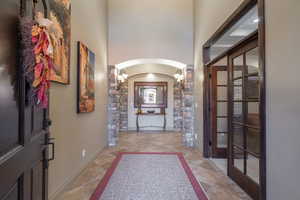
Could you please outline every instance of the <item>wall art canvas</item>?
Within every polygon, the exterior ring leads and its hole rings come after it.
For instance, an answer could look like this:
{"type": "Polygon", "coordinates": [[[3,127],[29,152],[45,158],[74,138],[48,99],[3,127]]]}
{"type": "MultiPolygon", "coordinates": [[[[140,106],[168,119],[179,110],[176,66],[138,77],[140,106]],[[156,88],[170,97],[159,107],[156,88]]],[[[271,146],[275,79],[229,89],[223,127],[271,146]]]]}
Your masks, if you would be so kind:
{"type": "Polygon", "coordinates": [[[95,67],[95,54],[90,50],[82,43],[78,41],[78,113],[86,113],[93,112],[95,109],[95,83],[94,79],[95,67]]]}
{"type": "Polygon", "coordinates": [[[51,81],[57,82],[63,84],[69,84],[70,64],[70,51],[71,45],[70,47],[71,29],[71,0],[49,0],[50,9],[49,18],[53,22],[52,31],[50,31],[50,35],[53,45],[53,49],[54,63],[55,67],[51,74],[51,81]]]}

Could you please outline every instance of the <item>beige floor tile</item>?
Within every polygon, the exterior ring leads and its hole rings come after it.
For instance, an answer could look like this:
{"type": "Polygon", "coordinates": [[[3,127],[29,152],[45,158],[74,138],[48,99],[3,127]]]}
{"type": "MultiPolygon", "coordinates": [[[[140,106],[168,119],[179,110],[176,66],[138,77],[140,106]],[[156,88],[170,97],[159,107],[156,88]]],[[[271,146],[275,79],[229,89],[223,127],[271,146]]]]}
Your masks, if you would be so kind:
{"type": "Polygon", "coordinates": [[[120,137],[118,147],[105,148],[72,183],[67,186],[63,193],[58,196],[55,200],[88,200],[116,156],[117,152],[182,152],[197,179],[201,184],[207,193],[210,200],[251,200],[251,198],[247,195],[231,180],[209,160],[204,159],[201,152],[199,150],[182,146],[181,134],[177,133],[164,133],[160,134],[156,133],[152,134],[148,133],[142,133],[138,134],[134,133],[127,134],[123,133],[120,137]]]}

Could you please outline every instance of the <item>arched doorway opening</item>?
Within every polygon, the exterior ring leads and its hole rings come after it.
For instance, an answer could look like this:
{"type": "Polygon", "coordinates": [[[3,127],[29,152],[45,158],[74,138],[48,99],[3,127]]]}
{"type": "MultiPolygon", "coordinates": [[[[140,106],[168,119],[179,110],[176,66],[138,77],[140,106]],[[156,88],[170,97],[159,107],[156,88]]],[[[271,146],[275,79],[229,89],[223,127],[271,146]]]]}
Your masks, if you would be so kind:
{"type": "MultiPolygon", "coordinates": [[[[109,66],[108,72],[109,80],[109,85],[108,132],[109,145],[113,146],[117,144],[118,138],[120,131],[128,132],[129,131],[136,131],[136,123],[133,123],[137,109],[134,105],[134,82],[168,82],[169,93],[168,91],[169,101],[167,102],[171,105],[168,109],[168,115],[166,125],[166,130],[181,132],[183,136],[183,143],[187,146],[195,146],[194,120],[193,87],[193,66],[188,65],[177,61],[164,59],[136,59],[123,62],[113,66],[109,66]]],[[[150,112],[149,110],[145,109],[144,112],[150,112]]]]}

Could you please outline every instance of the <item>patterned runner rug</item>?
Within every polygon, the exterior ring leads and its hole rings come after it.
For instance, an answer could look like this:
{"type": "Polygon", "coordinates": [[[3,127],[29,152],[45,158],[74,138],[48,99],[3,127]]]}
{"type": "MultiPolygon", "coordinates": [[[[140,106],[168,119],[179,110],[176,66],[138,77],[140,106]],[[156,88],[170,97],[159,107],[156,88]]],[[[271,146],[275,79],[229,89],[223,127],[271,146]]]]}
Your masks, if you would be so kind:
{"type": "Polygon", "coordinates": [[[90,200],[208,200],[207,196],[194,176],[186,161],[181,153],[119,153],[117,157],[114,161],[111,167],[107,172],[95,191],[90,200]]]}

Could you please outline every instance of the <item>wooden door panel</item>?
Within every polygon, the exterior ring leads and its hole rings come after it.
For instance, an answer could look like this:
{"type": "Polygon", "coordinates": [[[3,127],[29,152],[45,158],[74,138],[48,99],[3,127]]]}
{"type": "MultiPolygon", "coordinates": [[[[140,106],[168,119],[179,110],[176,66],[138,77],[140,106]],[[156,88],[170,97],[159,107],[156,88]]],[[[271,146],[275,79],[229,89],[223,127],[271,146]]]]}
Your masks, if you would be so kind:
{"type": "Polygon", "coordinates": [[[31,170],[31,185],[32,187],[31,200],[43,200],[43,192],[44,171],[43,162],[39,162],[35,164],[31,170]]]}
{"type": "Polygon", "coordinates": [[[20,191],[21,189],[20,184],[21,186],[20,182],[21,182],[19,178],[16,182],[11,188],[8,193],[4,196],[3,200],[18,200],[22,199],[20,197],[20,191]]]}
{"type": "Polygon", "coordinates": [[[19,65],[19,58],[16,52],[18,51],[17,36],[18,19],[20,15],[26,14],[31,18],[34,10],[45,14],[45,5],[46,0],[39,0],[35,10],[33,0],[1,0],[0,13],[0,109],[0,200],[47,200],[48,174],[47,168],[48,166],[48,149],[47,144],[49,136],[48,127],[48,109],[42,109],[35,106],[29,106],[25,104],[25,96],[26,96],[24,75],[23,77],[22,66],[19,65]]]}
{"type": "Polygon", "coordinates": [[[26,146],[26,148],[21,146],[14,150],[16,151],[11,153],[11,157],[6,160],[2,160],[3,164],[0,164],[0,178],[1,176],[0,183],[1,187],[0,188],[0,199],[9,189],[12,184],[13,186],[17,179],[25,173],[29,173],[27,171],[34,168],[35,163],[39,163],[44,164],[44,151],[46,151],[46,148],[42,139],[38,139],[26,146]]]}
{"type": "Polygon", "coordinates": [[[17,46],[16,42],[17,40],[17,27],[18,13],[20,9],[20,5],[18,0],[1,0],[0,17],[0,83],[0,125],[1,129],[0,140],[0,157],[7,153],[12,149],[18,145],[19,141],[19,128],[18,124],[19,120],[19,105],[17,100],[19,96],[17,86],[17,71],[16,63],[17,51],[16,52],[17,46]]]}
{"type": "Polygon", "coordinates": [[[23,184],[23,189],[21,192],[23,196],[23,199],[34,200],[46,200],[47,198],[47,189],[48,188],[44,187],[44,184],[47,179],[46,174],[47,174],[45,170],[44,169],[44,165],[43,161],[39,161],[35,163],[25,172],[23,180],[22,186],[23,184]]]}
{"type": "Polygon", "coordinates": [[[8,152],[10,151],[18,146],[20,140],[18,131],[16,132],[5,132],[5,130],[2,131],[2,125],[0,125],[1,129],[0,140],[1,141],[0,148],[0,157],[5,155],[6,154],[10,153],[8,152]]]}
{"type": "Polygon", "coordinates": [[[44,188],[45,174],[44,167],[44,163],[41,161],[36,162],[31,168],[25,171],[12,185],[12,186],[7,185],[8,189],[4,188],[9,192],[4,193],[3,198],[0,199],[3,200],[45,200],[46,198],[45,194],[46,188],[44,188]]]}

